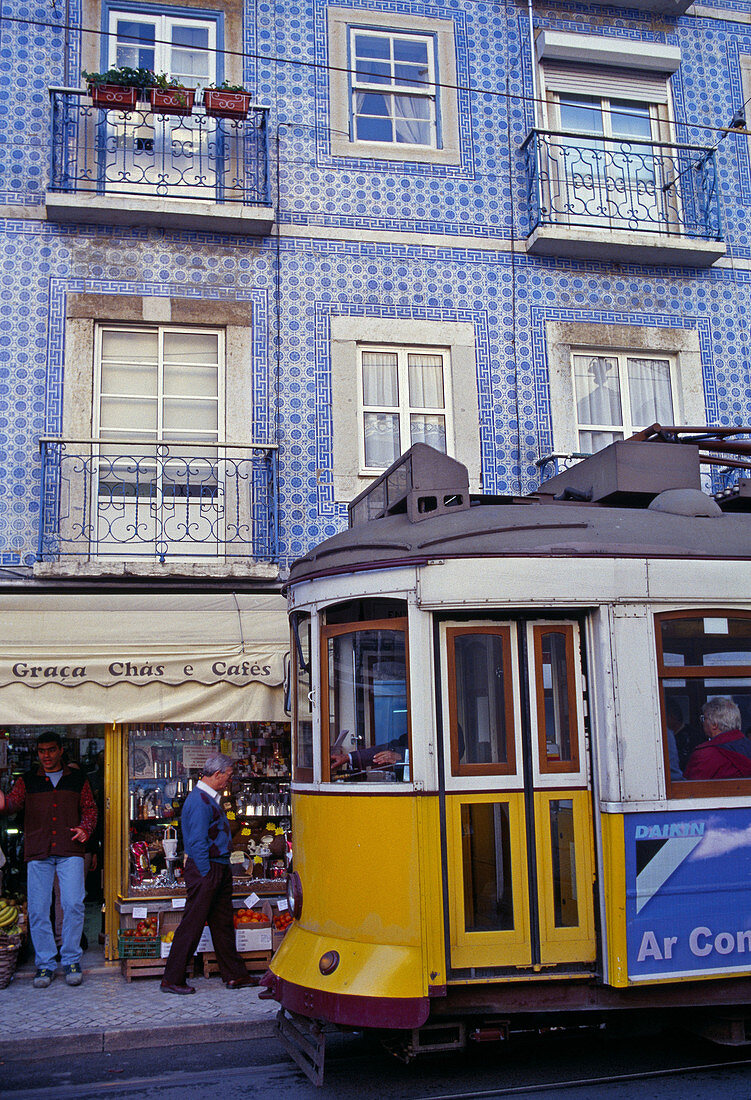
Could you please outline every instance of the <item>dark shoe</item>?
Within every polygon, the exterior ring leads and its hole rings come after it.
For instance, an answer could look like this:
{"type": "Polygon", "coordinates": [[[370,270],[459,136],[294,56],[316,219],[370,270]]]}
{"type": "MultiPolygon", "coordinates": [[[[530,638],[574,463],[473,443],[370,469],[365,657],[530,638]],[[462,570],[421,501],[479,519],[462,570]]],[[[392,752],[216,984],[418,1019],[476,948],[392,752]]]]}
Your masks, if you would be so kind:
{"type": "Polygon", "coordinates": [[[231,979],[225,983],[228,989],[237,989],[247,987],[256,987],[259,983],[259,978],[249,975],[245,978],[231,979]]]}
{"type": "Polygon", "coordinates": [[[70,986],[79,986],[82,982],[82,971],[79,963],[74,963],[64,967],[65,977],[66,984],[70,986]]]}
{"type": "Polygon", "coordinates": [[[162,981],[160,984],[161,991],[172,994],[181,995],[185,995],[192,994],[196,992],[195,988],[187,984],[181,985],[175,985],[162,981]]]}
{"type": "Polygon", "coordinates": [[[33,988],[47,988],[55,978],[55,972],[49,969],[39,968],[36,972],[33,982],[33,988]]]}

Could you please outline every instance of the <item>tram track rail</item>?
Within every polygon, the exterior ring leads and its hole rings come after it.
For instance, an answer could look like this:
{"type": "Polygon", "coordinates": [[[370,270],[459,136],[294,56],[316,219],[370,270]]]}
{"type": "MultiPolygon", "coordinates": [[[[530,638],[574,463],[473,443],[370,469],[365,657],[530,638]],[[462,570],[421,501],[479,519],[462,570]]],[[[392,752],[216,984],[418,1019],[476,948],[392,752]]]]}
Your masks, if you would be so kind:
{"type": "MultiPolygon", "coordinates": [[[[147,1075],[109,1077],[83,1083],[79,1081],[38,1087],[3,1089],[3,1100],[62,1100],[92,1100],[96,1098],[158,1096],[163,1092],[190,1097],[215,1095],[220,1082],[224,1097],[253,1099],[272,1093],[281,1098],[333,1095],[326,1086],[319,1090],[310,1085],[301,1070],[292,1063],[285,1060],[280,1062],[190,1071],[176,1070],[147,1075]]],[[[751,1069],[751,1057],[740,1059],[729,1059],[629,1072],[545,1080],[486,1088],[471,1088],[449,1091],[423,1091],[416,1082],[402,1081],[401,1100],[495,1100],[499,1098],[550,1093],[559,1094],[575,1089],[611,1087],[631,1083],[654,1081],[725,1070],[751,1069]]],[[[331,1078],[336,1079],[338,1070],[346,1066],[349,1076],[357,1063],[373,1063],[372,1057],[359,1055],[334,1059],[331,1064],[331,1078]]],[[[331,1080],[331,1085],[342,1098],[350,1095],[331,1080]]]]}

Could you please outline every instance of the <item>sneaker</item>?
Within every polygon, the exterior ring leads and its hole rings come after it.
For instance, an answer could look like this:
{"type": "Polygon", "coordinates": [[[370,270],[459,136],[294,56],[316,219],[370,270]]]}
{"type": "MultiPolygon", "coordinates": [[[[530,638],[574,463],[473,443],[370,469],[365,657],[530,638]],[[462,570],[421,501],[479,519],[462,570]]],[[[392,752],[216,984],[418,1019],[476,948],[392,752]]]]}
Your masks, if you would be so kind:
{"type": "Polygon", "coordinates": [[[81,964],[75,963],[74,964],[66,965],[64,969],[65,973],[65,980],[67,985],[72,986],[79,986],[82,982],[82,973],[80,965],[81,964]]]}
{"type": "Polygon", "coordinates": [[[36,974],[33,980],[33,988],[47,988],[55,978],[55,972],[48,969],[41,968],[36,970],[36,974]]]}

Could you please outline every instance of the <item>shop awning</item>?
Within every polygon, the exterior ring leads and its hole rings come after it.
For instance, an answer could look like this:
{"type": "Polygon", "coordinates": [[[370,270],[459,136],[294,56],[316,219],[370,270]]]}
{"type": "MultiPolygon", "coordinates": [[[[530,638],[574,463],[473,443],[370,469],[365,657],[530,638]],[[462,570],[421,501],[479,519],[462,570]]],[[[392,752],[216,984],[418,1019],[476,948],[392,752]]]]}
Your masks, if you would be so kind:
{"type": "Polygon", "coordinates": [[[289,649],[286,603],[280,595],[229,593],[50,594],[22,593],[0,597],[2,632],[0,639],[0,724],[73,724],[111,722],[282,721],[285,656],[289,649]]]}

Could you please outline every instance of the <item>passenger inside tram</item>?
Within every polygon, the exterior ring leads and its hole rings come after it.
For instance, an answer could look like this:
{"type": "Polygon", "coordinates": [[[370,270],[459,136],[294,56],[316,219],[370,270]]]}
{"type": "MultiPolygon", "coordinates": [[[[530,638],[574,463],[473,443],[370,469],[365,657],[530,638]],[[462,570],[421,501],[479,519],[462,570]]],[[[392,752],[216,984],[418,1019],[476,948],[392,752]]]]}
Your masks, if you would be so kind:
{"type": "Polygon", "coordinates": [[[709,699],[702,709],[702,723],[706,740],[696,747],[689,758],[684,774],[686,780],[697,780],[735,778],[746,778],[751,776],[751,743],[742,732],[740,709],[730,697],[719,696],[709,699]]]}

